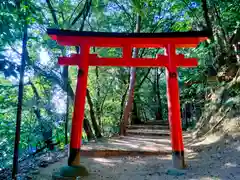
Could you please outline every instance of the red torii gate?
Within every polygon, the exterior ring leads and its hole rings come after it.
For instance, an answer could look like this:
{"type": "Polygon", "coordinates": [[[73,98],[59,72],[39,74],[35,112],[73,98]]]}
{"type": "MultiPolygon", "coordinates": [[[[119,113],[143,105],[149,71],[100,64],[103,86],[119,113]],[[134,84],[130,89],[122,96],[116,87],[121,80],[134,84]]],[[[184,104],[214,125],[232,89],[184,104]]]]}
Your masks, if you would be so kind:
{"type": "Polygon", "coordinates": [[[171,138],[173,158],[173,166],[180,169],[185,167],[184,158],[184,149],[180,116],[179,90],[178,81],[177,67],[195,67],[198,63],[196,58],[184,58],[183,54],[176,55],[176,48],[194,48],[201,42],[207,39],[209,35],[208,31],[194,32],[196,31],[188,32],[160,33],[117,33],[95,32],[82,32],[66,30],[48,29],[47,32],[53,40],[56,40],[61,46],[79,46],[81,50],[80,54],[74,54],[69,57],[59,57],[59,65],[77,65],[79,69],[77,80],[74,109],[72,123],[70,146],[70,150],[68,162],[68,166],[76,166],[80,164],[80,151],[83,125],[84,115],[84,110],[88,72],[88,66],[109,66],[142,67],[166,67],[167,90],[168,98],[169,121],[171,134],[171,138]],[[132,58],[132,48],[166,48],[166,55],[157,55],[156,58],[132,58]],[[109,58],[99,57],[95,54],[90,54],[90,47],[107,47],[122,48],[122,57],[118,58],[109,58]]]}

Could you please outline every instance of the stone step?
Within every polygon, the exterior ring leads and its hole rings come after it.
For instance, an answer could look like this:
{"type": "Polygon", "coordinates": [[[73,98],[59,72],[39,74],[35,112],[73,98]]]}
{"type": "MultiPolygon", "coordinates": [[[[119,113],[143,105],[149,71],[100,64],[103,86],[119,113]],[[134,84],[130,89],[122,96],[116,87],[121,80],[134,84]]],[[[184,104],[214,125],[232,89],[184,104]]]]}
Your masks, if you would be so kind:
{"type": "Polygon", "coordinates": [[[144,125],[130,125],[126,128],[131,129],[169,129],[169,126],[167,125],[155,125],[148,124],[144,125]]]}
{"type": "Polygon", "coordinates": [[[127,132],[127,135],[130,136],[145,136],[143,137],[148,136],[154,137],[153,136],[158,137],[167,136],[171,136],[168,134],[164,134],[160,133],[162,134],[154,133],[144,133],[140,132],[142,133],[136,132],[127,132]]]}
{"type": "Polygon", "coordinates": [[[150,125],[164,125],[162,126],[167,125],[168,125],[168,121],[162,121],[158,120],[160,121],[149,121],[145,122],[145,124],[150,125]]]}
{"type": "Polygon", "coordinates": [[[137,135],[152,136],[169,136],[170,134],[169,130],[165,130],[161,129],[163,130],[156,129],[158,130],[154,129],[127,129],[127,134],[130,135],[137,135]]]}

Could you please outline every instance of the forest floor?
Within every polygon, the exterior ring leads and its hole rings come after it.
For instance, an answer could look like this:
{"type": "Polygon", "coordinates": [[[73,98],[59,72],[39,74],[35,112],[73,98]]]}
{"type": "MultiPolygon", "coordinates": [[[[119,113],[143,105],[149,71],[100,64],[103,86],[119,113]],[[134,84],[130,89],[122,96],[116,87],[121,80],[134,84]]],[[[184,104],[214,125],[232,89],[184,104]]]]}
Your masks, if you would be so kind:
{"type": "MultiPolygon", "coordinates": [[[[202,139],[192,140],[191,135],[189,134],[185,134],[185,148],[187,168],[183,175],[171,175],[166,171],[172,167],[171,156],[171,149],[169,137],[154,137],[146,136],[116,137],[109,140],[96,143],[91,143],[82,147],[83,149],[91,151],[96,150],[116,150],[137,152],[137,150],[143,152],[147,150],[153,153],[148,155],[133,153],[126,156],[116,156],[106,157],[110,154],[105,155],[94,153],[90,154],[89,157],[85,157],[86,154],[81,157],[81,163],[89,170],[90,174],[88,177],[82,177],[83,180],[107,180],[153,180],[164,179],[169,180],[173,179],[210,180],[223,180],[227,179],[232,180],[236,180],[240,179],[240,138],[239,134],[224,136],[218,135],[220,134],[210,135],[202,139]],[[154,153],[159,153],[158,155],[154,153]]],[[[48,166],[47,168],[39,168],[39,174],[33,177],[33,179],[40,180],[50,180],[53,172],[57,171],[61,167],[67,164],[67,157],[64,157],[57,162],[48,166]]]]}

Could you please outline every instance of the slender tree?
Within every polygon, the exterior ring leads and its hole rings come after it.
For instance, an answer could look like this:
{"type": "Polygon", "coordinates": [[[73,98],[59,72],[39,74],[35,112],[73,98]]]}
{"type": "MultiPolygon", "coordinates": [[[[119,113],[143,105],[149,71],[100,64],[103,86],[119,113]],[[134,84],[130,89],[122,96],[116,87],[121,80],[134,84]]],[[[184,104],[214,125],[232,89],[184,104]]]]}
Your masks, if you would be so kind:
{"type": "MultiPolygon", "coordinates": [[[[24,15],[23,37],[22,40],[22,53],[21,60],[20,73],[19,82],[18,99],[17,108],[16,127],[15,133],[14,150],[13,164],[12,175],[12,179],[16,179],[17,178],[16,176],[18,172],[18,166],[19,148],[20,137],[21,127],[21,121],[23,97],[24,83],[24,73],[26,64],[26,60],[28,57],[27,49],[28,33],[28,25],[26,15],[24,15]]],[[[25,1],[25,6],[27,3],[27,1],[25,1]]]]}
{"type": "Polygon", "coordinates": [[[157,104],[157,111],[156,120],[163,120],[162,105],[160,91],[160,84],[159,86],[160,82],[159,84],[160,77],[162,73],[162,70],[159,75],[158,71],[159,73],[159,68],[156,68],[156,88],[157,104]]]}
{"type": "MultiPolygon", "coordinates": [[[[132,109],[133,100],[134,94],[134,87],[136,79],[136,68],[134,67],[133,66],[130,70],[130,83],[128,93],[128,99],[127,99],[124,111],[123,116],[121,123],[120,132],[121,135],[126,135],[126,127],[128,124],[129,115],[132,109]]],[[[140,14],[137,14],[136,28],[135,32],[138,33],[140,32],[140,28],[141,18],[140,14]]],[[[133,57],[136,58],[137,58],[138,54],[138,49],[136,48],[134,48],[134,52],[133,57]]]]}
{"type": "Polygon", "coordinates": [[[92,122],[93,128],[95,132],[95,134],[97,138],[101,138],[102,137],[100,129],[98,124],[97,123],[96,117],[95,116],[93,104],[90,94],[89,90],[87,88],[87,94],[86,92],[87,99],[87,103],[88,101],[90,111],[90,115],[92,122]]]}
{"type": "Polygon", "coordinates": [[[96,100],[97,98],[96,105],[96,117],[98,121],[100,127],[102,128],[101,117],[101,116],[100,101],[99,103],[100,99],[100,88],[99,79],[100,81],[99,74],[99,67],[96,66],[95,68],[96,84],[96,92],[97,90],[96,97],[97,95],[96,100]]]}
{"type": "Polygon", "coordinates": [[[214,41],[213,34],[213,29],[211,20],[209,16],[209,11],[207,3],[207,0],[201,0],[203,13],[204,18],[207,25],[208,30],[211,32],[211,37],[210,37],[212,42],[214,41]]]}
{"type": "Polygon", "coordinates": [[[69,144],[68,143],[68,129],[69,113],[69,102],[70,100],[69,95],[68,91],[69,93],[69,83],[68,78],[69,80],[68,66],[66,66],[65,69],[64,74],[65,72],[64,77],[65,86],[66,96],[67,96],[66,99],[66,108],[65,123],[65,145],[69,144]]]}

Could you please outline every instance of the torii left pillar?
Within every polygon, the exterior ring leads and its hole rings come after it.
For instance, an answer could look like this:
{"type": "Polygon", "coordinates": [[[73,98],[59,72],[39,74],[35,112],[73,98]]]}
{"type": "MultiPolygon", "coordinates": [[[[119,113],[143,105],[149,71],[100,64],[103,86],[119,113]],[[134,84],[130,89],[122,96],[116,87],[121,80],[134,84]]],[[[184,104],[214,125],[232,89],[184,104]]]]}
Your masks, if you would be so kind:
{"type": "Polygon", "coordinates": [[[79,57],[81,60],[78,61],[78,73],[76,91],[75,99],[74,104],[74,111],[73,116],[71,133],[70,148],[68,161],[68,165],[71,166],[78,166],[80,163],[80,151],[82,139],[83,122],[84,118],[84,112],[85,100],[86,94],[87,84],[89,61],[89,46],[82,46],[81,49],[81,53],[79,57]]]}
{"type": "Polygon", "coordinates": [[[79,60],[77,64],[78,66],[78,71],[77,82],[75,98],[74,103],[74,107],[72,123],[71,136],[69,151],[68,162],[68,166],[60,168],[60,179],[63,177],[72,177],[85,176],[89,175],[87,170],[84,166],[80,165],[80,153],[82,138],[83,125],[84,117],[84,110],[86,94],[87,84],[88,73],[89,63],[89,53],[90,47],[85,45],[86,46],[81,46],[81,54],[78,54],[78,56],[79,60]]]}

